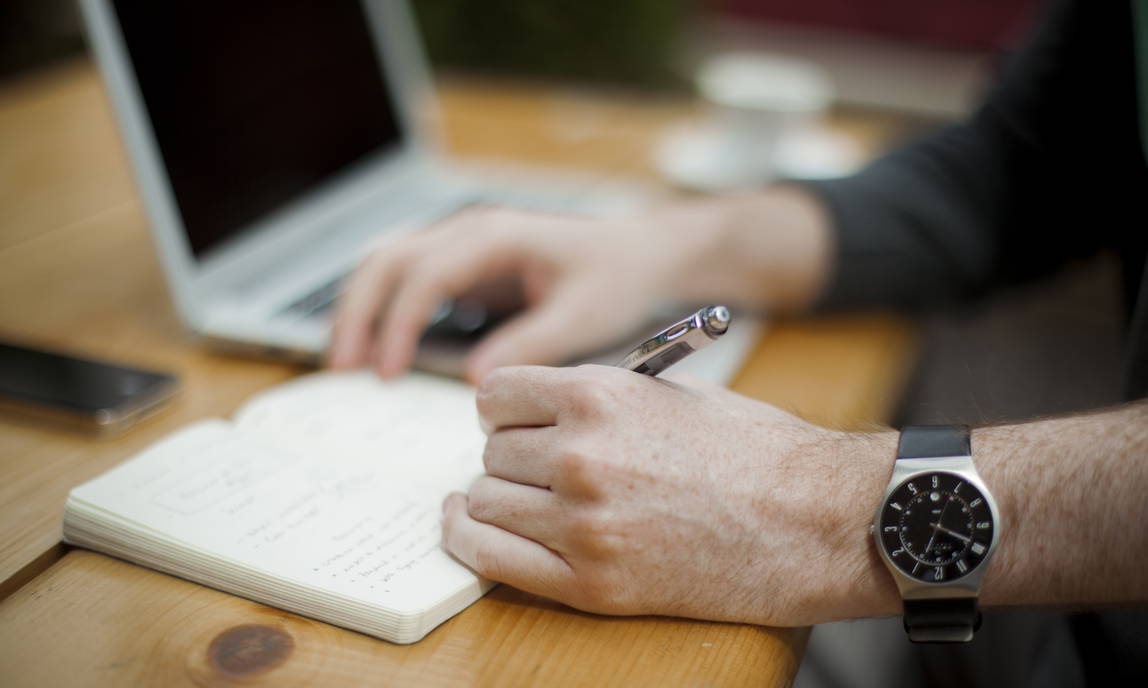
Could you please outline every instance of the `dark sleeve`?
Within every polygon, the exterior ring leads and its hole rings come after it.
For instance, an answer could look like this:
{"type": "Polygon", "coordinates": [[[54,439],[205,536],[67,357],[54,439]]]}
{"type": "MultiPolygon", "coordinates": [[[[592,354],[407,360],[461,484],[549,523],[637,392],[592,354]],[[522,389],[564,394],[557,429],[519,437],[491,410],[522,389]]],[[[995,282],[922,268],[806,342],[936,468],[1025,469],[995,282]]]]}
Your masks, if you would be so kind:
{"type": "Polygon", "coordinates": [[[1038,26],[970,120],[888,154],[851,178],[808,183],[826,205],[834,223],[838,250],[835,273],[821,306],[828,308],[877,304],[915,307],[977,296],[989,288],[1046,274],[1073,258],[1089,255],[1108,242],[1114,223],[1121,222],[1121,205],[1111,199],[1143,196],[1144,165],[1138,136],[1129,3],[1055,1],[1045,8],[1038,26]]]}

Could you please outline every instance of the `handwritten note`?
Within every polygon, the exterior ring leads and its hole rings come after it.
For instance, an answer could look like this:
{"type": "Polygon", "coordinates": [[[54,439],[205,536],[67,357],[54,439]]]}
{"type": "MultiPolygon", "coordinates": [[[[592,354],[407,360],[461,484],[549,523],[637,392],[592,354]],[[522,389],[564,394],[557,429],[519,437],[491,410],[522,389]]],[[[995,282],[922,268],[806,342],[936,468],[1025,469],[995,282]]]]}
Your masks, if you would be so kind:
{"type": "Polygon", "coordinates": [[[325,374],[283,386],[248,403],[234,422],[208,421],[185,428],[110,473],[73,491],[73,498],[149,528],[177,543],[286,580],[399,609],[417,609],[435,604],[438,596],[476,578],[441,549],[440,504],[449,490],[464,489],[481,471],[482,436],[473,407],[473,391],[458,383],[416,377],[385,384],[367,373],[325,374]]]}

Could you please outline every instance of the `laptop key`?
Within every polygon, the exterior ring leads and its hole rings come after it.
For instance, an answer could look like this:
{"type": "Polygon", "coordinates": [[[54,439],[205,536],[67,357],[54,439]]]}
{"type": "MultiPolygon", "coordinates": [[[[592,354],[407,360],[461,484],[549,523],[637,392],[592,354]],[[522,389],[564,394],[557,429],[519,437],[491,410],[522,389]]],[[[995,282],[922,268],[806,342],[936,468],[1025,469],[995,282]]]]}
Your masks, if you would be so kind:
{"type": "Polygon", "coordinates": [[[342,274],[293,302],[283,309],[282,313],[292,315],[301,318],[324,316],[328,314],[340,294],[340,287],[346,275],[342,274]]]}

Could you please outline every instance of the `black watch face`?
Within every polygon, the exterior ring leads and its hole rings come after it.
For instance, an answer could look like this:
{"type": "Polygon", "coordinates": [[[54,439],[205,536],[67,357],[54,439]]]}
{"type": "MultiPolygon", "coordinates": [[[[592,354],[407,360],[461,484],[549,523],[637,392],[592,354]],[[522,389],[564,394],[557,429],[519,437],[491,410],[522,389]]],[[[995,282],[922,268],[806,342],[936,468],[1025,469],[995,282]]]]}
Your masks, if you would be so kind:
{"type": "Polygon", "coordinates": [[[930,583],[944,583],[963,577],[975,569],[984,559],[992,542],[995,524],[989,504],[979,489],[962,476],[946,472],[933,472],[915,476],[897,486],[885,502],[881,514],[878,536],[884,551],[900,570],[913,578],[930,583]]]}

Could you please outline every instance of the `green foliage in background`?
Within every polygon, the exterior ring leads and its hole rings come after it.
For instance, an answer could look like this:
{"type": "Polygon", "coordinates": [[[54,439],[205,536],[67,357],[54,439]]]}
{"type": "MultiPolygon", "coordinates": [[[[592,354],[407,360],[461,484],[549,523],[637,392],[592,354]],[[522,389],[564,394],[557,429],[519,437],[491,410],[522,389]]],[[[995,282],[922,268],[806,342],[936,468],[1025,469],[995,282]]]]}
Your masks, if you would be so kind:
{"type": "Polygon", "coordinates": [[[679,43],[690,10],[691,0],[414,0],[413,4],[433,64],[475,71],[653,87],[680,86],[681,78],[675,70],[679,43]]]}

